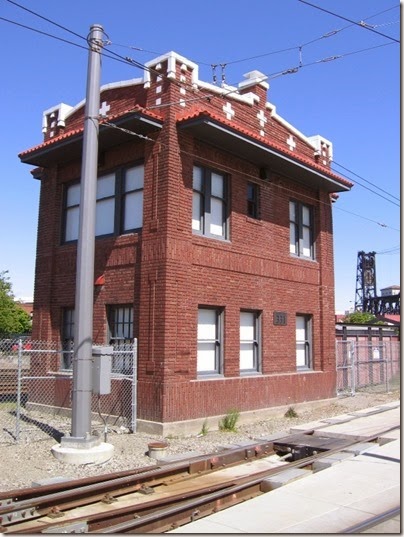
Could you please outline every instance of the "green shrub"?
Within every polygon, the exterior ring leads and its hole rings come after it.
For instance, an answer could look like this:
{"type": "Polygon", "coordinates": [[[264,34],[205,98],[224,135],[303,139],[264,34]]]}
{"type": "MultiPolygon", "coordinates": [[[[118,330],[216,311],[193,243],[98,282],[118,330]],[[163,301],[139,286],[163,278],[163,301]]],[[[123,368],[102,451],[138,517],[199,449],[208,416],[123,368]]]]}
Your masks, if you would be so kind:
{"type": "Polygon", "coordinates": [[[199,434],[201,436],[206,436],[208,434],[209,430],[208,424],[207,423],[207,419],[205,419],[202,426],[201,430],[199,434]]]}
{"type": "Polygon", "coordinates": [[[219,422],[219,430],[222,431],[231,432],[235,432],[237,429],[236,425],[240,416],[240,412],[236,409],[232,409],[227,412],[227,413],[219,422]]]}
{"type": "Polygon", "coordinates": [[[289,418],[297,418],[298,416],[298,415],[294,408],[292,406],[290,407],[289,407],[284,416],[284,417],[289,418]]]}

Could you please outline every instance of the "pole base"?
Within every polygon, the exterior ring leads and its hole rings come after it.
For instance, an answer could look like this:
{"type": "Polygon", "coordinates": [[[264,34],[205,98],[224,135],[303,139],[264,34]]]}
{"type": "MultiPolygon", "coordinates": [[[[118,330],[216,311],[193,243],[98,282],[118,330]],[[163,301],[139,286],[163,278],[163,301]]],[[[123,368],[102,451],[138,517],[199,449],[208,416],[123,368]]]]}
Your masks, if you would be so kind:
{"type": "Polygon", "coordinates": [[[114,445],[102,442],[98,445],[91,447],[68,447],[62,444],[57,444],[51,448],[52,455],[62,462],[70,464],[90,464],[88,463],[99,464],[104,463],[112,458],[114,450],[114,445]]]}

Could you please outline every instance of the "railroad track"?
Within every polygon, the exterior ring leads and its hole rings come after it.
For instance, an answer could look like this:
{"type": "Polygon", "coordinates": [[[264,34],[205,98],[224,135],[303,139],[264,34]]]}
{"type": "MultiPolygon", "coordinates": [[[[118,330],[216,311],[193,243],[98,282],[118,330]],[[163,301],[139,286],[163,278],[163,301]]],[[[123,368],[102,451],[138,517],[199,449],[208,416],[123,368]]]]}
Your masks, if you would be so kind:
{"type": "MultiPolygon", "coordinates": [[[[310,473],[313,462],[355,444],[357,440],[336,439],[312,436],[313,430],[302,433],[289,435],[272,442],[260,442],[200,457],[191,458],[175,463],[143,468],[38,487],[21,489],[0,493],[0,531],[5,534],[12,533],[162,533],[261,494],[269,489],[265,484],[269,478],[293,468],[305,469],[310,473]]],[[[365,440],[371,442],[393,428],[389,428],[365,440]]]]}

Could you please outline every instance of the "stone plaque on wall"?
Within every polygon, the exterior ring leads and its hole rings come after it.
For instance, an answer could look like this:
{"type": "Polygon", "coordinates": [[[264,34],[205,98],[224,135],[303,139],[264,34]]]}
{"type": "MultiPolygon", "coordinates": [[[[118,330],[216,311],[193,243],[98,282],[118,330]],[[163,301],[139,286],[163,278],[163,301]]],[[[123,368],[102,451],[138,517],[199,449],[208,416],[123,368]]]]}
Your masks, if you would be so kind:
{"type": "Polygon", "coordinates": [[[273,324],[275,325],[286,326],[287,324],[287,313],[285,312],[281,312],[275,311],[274,313],[273,320],[273,324]]]}

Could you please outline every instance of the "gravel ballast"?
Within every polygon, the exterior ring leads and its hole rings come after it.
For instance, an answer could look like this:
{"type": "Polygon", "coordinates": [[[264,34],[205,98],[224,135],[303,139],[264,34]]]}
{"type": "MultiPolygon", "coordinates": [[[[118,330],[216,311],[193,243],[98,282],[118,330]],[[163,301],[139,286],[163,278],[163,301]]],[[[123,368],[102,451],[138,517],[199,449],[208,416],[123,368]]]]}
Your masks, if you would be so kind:
{"type": "MultiPolygon", "coordinates": [[[[3,422],[3,416],[0,416],[3,432],[0,436],[1,448],[1,460],[0,465],[1,479],[0,490],[5,491],[30,486],[34,483],[42,482],[51,478],[69,478],[74,479],[109,473],[157,464],[156,460],[148,456],[148,443],[164,441],[168,444],[166,456],[191,456],[197,453],[204,454],[216,452],[227,446],[242,443],[253,442],[273,433],[289,430],[292,426],[376,406],[400,399],[400,391],[387,393],[359,393],[354,396],[337,398],[326,403],[324,401],[299,410],[299,405],[295,406],[297,417],[287,417],[280,415],[255,423],[240,425],[236,432],[210,431],[191,436],[162,437],[141,433],[128,434],[124,428],[116,427],[109,427],[106,440],[114,446],[114,456],[108,461],[100,465],[90,464],[80,465],[68,464],[57,459],[51,454],[51,449],[57,442],[56,438],[69,430],[70,421],[59,418],[46,418],[49,425],[53,427],[54,437],[49,436],[49,431],[41,433],[39,438],[34,433],[22,435],[18,444],[3,436],[7,428],[3,422]]],[[[38,416],[38,423],[44,420],[44,416],[38,416]]]]}

